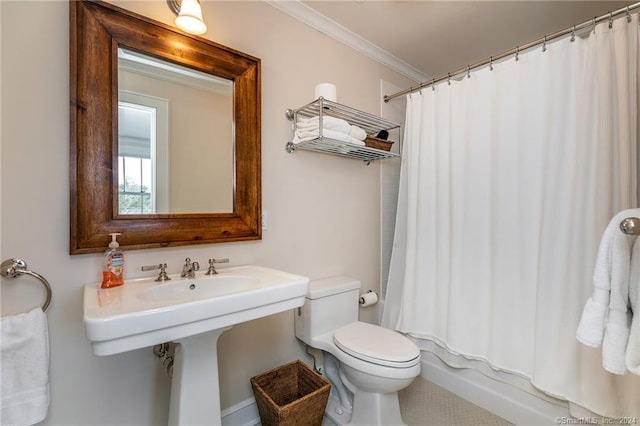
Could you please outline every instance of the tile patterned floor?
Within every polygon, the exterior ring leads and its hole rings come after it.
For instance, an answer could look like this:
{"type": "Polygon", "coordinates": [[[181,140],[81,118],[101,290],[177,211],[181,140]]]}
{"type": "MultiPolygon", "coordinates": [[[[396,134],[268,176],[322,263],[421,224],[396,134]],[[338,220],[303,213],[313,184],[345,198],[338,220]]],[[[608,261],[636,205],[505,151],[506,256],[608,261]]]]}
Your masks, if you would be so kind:
{"type": "Polygon", "coordinates": [[[504,426],[512,424],[503,419],[481,408],[422,378],[418,377],[410,386],[399,393],[400,406],[403,419],[409,426],[466,426],[471,425],[504,426]]]}

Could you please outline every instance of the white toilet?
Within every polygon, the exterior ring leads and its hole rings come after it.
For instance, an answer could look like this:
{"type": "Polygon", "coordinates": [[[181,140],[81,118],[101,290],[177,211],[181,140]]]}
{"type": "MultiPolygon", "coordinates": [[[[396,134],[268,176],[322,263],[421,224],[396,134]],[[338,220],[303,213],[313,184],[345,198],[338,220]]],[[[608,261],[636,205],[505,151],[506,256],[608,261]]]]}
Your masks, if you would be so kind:
{"type": "Polygon", "coordinates": [[[404,424],[401,418],[397,392],[410,384],[420,374],[420,351],[414,343],[397,332],[374,325],[358,321],[359,294],[360,282],[352,278],[341,276],[311,282],[304,306],[295,311],[295,336],[311,347],[322,350],[324,357],[324,374],[333,386],[325,414],[330,420],[338,425],[346,424],[363,425],[399,425],[404,424]]]}

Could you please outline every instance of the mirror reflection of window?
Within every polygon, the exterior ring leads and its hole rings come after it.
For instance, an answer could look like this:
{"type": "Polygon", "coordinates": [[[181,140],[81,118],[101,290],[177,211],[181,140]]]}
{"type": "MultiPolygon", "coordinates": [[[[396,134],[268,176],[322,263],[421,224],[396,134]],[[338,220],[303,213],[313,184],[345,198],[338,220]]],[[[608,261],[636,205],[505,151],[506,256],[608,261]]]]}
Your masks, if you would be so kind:
{"type": "Polygon", "coordinates": [[[156,212],[155,193],[155,166],[152,153],[156,151],[156,108],[124,102],[119,102],[118,112],[119,122],[118,181],[119,203],[119,214],[152,214],[156,212]]]}

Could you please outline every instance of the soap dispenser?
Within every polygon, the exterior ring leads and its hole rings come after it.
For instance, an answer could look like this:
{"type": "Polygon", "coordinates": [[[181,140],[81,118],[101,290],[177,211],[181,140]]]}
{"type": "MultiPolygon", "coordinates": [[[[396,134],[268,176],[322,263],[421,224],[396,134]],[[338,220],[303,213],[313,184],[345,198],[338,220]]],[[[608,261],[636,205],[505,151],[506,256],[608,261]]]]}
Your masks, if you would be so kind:
{"type": "Polygon", "coordinates": [[[110,288],[120,286],[124,284],[124,257],[123,253],[119,248],[119,244],[116,238],[121,233],[110,233],[112,240],[109,244],[109,247],[104,254],[103,278],[101,288],[110,288]]]}

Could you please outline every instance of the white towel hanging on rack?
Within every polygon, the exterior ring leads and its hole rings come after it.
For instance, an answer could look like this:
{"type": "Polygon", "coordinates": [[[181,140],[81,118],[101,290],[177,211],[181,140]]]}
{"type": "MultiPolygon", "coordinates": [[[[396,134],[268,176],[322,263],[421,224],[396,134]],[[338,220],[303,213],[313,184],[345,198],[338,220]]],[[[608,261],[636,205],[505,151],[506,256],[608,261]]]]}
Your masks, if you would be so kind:
{"type": "Polygon", "coordinates": [[[42,309],[38,307],[26,313],[4,317],[0,319],[0,365],[2,377],[1,390],[0,423],[4,424],[30,425],[40,422],[46,418],[50,401],[49,378],[49,353],[48,326],[46,316],[42,309]]]}

